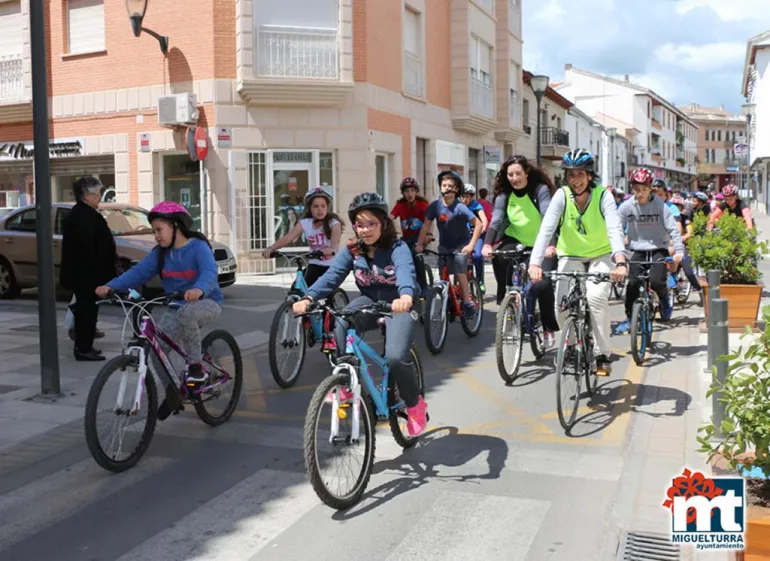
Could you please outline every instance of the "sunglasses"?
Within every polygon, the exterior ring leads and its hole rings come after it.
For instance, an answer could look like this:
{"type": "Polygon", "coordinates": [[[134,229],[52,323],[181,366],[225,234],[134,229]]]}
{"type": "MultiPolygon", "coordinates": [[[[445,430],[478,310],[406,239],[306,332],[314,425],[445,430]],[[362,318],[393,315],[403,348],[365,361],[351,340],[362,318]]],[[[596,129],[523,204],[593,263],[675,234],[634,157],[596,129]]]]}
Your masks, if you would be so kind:
{"type": "Polygon", "coordinates": [[[587,235],[587,233],[584,225],[582,219],[582,215],[579,214],[576,218],[576,224],[578,233],[582,235],[587,235]]]}

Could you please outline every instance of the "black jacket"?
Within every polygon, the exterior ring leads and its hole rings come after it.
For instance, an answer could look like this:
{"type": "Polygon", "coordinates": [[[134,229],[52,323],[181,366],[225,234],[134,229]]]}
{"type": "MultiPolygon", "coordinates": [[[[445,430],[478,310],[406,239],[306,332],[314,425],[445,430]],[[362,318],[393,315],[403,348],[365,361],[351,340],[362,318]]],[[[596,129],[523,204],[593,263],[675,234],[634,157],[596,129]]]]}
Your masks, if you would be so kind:
{"type": "Polygon", "coordinates": [[[62,247],[62,258],[60,272],[60,283],[63,288],[74,291],[91,290],[108,282],[116,276],[118,259],[115,241],[104,217],[95,209],[82,202],[77,202],[65,218],[62,225],[63,238],[62,247]]]}

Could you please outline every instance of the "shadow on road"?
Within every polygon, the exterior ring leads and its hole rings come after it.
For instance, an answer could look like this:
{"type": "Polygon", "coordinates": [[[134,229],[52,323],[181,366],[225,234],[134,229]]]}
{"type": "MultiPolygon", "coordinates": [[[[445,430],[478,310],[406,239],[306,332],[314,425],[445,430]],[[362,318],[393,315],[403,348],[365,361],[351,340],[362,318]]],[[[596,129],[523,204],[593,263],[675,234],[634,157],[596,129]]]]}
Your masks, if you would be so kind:
{"type": "Polygon", "coordinates": [[[447,481],[478,483],[482,480],[498,479],[508,458],[508,444],[498,437],[470,434],[459,434],[458,428],[449,426],[437,428],[425,433],[417,446],[395,459],[376,463],[374,469],[374,474],[388,472],[402,475],[367,492],[359,504],[347,510],[335,513],[332,518],[339,521],[349,520],[365,514],[379,507],[398,496],[432,482],[447,481]],[[486,453],[486,473],[444,473],[456,471],[464,467],[467,472],[480,463],[474,460],[486,453]]]}

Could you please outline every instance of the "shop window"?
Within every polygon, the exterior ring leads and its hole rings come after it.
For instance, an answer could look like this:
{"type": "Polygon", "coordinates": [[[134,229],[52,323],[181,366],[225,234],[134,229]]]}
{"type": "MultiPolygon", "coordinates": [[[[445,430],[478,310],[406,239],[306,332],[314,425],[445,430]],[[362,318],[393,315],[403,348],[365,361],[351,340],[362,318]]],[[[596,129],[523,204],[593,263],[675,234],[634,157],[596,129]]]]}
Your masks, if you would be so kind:
{"type": "Polygon", "coordinates": [[[193,218],[193,230],[200,231],[201,220],[200,181],[199,163],[191,160],[188,155],[164,155],[163,160],[163,200],[171,200],[184,206],[193,218]]]}

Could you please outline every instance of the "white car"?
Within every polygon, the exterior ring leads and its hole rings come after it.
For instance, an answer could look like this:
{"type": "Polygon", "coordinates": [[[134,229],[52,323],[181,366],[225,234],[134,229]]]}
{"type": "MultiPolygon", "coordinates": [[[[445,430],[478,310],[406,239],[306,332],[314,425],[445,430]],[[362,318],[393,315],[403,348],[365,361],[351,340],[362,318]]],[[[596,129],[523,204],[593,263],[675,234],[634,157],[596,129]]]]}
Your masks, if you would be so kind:
{"type": "MultiPolygon", "coordinates": [[[[37,280],[36,211],[35,206],[25,206],[0,217],[0,299],[12,299],[19,295],[22,289],[36,287],[37,280]]],[[[156,244],[148,218],[148,211],[139,207],[120,203],[101,203],[99,210],[105,218],[115,238],[118,256],[124,269],[134,265],[152,251],[156,244]]],[[[223,244],[211,242],[219,271],[218,284],[223,288],[235,284],[237,268],[236,260],[231,250],[223,244]]],[[[57,285],[61,259],[62,222],[75,203],[54,203],[52,207],[54,257],[57,285]]],[[[151,290],[161,288],[160,279],[156,277],[144,287],[151,290]]]]}

